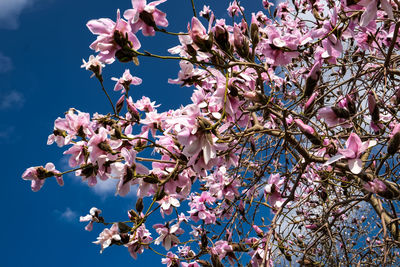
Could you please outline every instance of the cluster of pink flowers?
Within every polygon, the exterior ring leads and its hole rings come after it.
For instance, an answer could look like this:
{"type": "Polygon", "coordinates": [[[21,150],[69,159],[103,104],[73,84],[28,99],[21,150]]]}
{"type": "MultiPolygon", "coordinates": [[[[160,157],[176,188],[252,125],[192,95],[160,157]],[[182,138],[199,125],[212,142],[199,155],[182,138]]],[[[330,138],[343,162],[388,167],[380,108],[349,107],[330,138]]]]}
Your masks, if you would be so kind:
{"type": "MultiPolygon", "coordinates": [[[[168,50],[171,54],[178,54],[180,68],[177,79],[169,79],[169,83],[194,87],[190,103],[177,109],[161,112],[158,105],[146,97],[134,99],[129,94],[132,85],[139,86],[143,81],[127,68],[120,78],[111,78],[115,82],[114,91],[121,91],[118,101],[113,106],[114,114],[89,114],[71,108],[63,118],[57,118],[47,143],[69,148],[63,153],[69,156],[69,167],[90,186],[95,186],[99,180],[116,179],[116,195],[125,196],[136,186],[138,200],[135,211],[130,210],[128,223],[116,223],[101,232],[95,244],[101,245],[101,251],[112,245],[125,246],[134,259],[152,244],[164,246],[167,253],[161,262],[169,266],[201,266],[200,256],[208,253],[217,267],[223,260],[235,265],[235,252],[247,252],[251,266],[260,266],[264,263],[273,264],[272,242],[268,239],[273,231],[264,231],[256,225],[251,225],[248,236],[242,239],[232,238],[232,230],[229,225],[225,237],[207,238],[211,226],[235,219],[246,218],[246,213],[251,211],[253,200],[266,203],[273,217],[282,208],[304,198],[328,200],[321,172],[334,173],[334,163],[341,163],[339,182],[345,182],[344,174],[355,175],[363,174],[364,180],[356,190],[382,195],[389,191],[389,186],[381,179],[367,179],[364,155],[378,144],[374,137],[360,138],[363,129],[358,124],[362,106],[368,105],[371,121],[369,125],[373,132],[387,133],[388,155],[394,155],[400,147],[400,124],[388,121],[380,108],[383,102],[369,88],[368,97],[360,98],[358,91],[339,91],[333,96],[319,87],[321,74],[326,66],[336,66],[343,56],[346,42],[351,39],[358,45],[357,53],[369,51],[376,57],[381,56],[381,48],[370,45],[367,36],[374,36],[376,42],[389,46],[395,30],[394,24],[374,35],[381,20],[394,18],[391,2],[387,0],[370,0],[347,6],[346,1],[334,4],[330,3],[300,1],[304,11],[326,13],[325,18],[318,18],[315,23],[307,23],[296,14],[300,7],[296,6],[297,11],[287,2],[277,4],[274,20],[261,11],[253,14],[249,26],[244,18],[230,25],[223,19],[216,19],[212,10],[205,6],[200,14],[209,21],[207,29],[198,17],[192,17],[186,32],[178,34],[180,44],[168,50]],[[272,146],[285,146],[285,157],[291,154],[297,163],[287,161],[284,169],[283,156],[269,158],[272,150],[264,147],[263,133],[280,139],[272,146]],[[152,225],[155,241],[144,223],[158,209],[163,222],[152,225]],[[186,225],[192,226],[194,241],[183,242],[186,225]],[[343,10],[350,14],[345,28],[340,22],[343,10]],[[299,176],[296,185],[289,172],[299,176]],[[198,244],[198,257],[194,251],[196,246],[190,243],[198,244]],[[253,228],[257,237],[249,236],[253,228]],[[179,256],[171,251],[179,249],[179,256]],[[324,102],[326,94],[331,97],[324,102]],[[261,162],[269,162],[265,167],[261,162]]],[[[84,61],[82,67],[92,72],[103,86],[103,67],[116,61],[137,63],[137,57],[155,55],[140,52],[141,44],[137,36],[139,30],[145,36],[153,36],[157,33],[169,33],[163,28],[168,26],[166,15],[156,7],[167,0],[148,3],[144,0],[132,0],[132,9],[117,13],[116,21],[104,18],[88,21],[87,26],[97,38],[90,46],[97,54],[84,61]]],[[[22,178],[31,181],[32,191],[39,191],[48,177],[55,176],[59,184],[63,185],[62,173],[51,162],[45,166],[31,167],[23,173],[22,178]]],[[[81,222],[89,222],[85,229],[91,232],[94,223],[106,223],[99,209],[92,208],[89,214],[80,218],[81,222]]],[[[298,216],[302,216],[306,230],[317,231],[320,226],[311,212],[299,208],[298,216]]],[[[226,9],[232,18],[241,17],[245,9],[235,0],[226,9]]],[[[398,89],[390,98],[397,103],[400,94],[398,89]]],[[[261,1],[267,10],[275,4],[261,1]]],[[[317,201],[313,200],[304,205],[311,208],[317,201]]]]}

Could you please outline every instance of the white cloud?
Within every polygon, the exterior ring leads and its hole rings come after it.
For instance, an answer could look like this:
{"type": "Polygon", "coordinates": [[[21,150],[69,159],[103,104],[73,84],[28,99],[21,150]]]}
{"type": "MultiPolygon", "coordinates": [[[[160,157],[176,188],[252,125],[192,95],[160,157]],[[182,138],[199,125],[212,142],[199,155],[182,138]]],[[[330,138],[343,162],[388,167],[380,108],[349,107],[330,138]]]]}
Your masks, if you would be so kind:
{"type": "Polygon", "coordinates": [[[23,10],[27,8],[32,6],[34,0],[0,0],[0,28],[7,29],[17,29],[19,25],[18,19],[23,10]]]}
{"type": "MultiPolygon", "coordinates": [[[[89,187],[86,181],[82,181],[82,176],[75,176],[74,172],[66,174],[70,177],[75,181],[83,186],[90,188],[93,192],[103,200],[105,200],[109,197],[114,197],[116,192],[117,185],[120,180],[116,179],[110,178],[105,181],[98,178],[97,183],[94,187],[89,187]]],[[[59,162],[59,164],[63,169],[68,170],[72,168],[68,165],[69,155],[67,156],[63,156],[59,162]]],[[[135,198],[137,195],[138,185],[132,185],[129,193],[124,197],[129,198],[135,198]]],[[[121,196],[116,196],[119,197],[121,196]]]]}
{"type": "Polygon", "coordinates": [[[0,110],[8,109],[11,108],[20,107],[24,104],[25,100],[25,99],[22,93],[21,93],[17,91],[13,90],[11,91],[2,93],[1,95],[0,93],[0,110]]]}
{"type": "MultiPolygon", "coordinates": [[[[5,73],[11,70],[12,70],[13,66],[12,59],[6,56],[1,53],[0,54],[0,73],[5,73]]],[[[0,18],[0,26],[1,24],[1,16],[0,18]]],[[[0,5],[1,7],[1,3],[0,5]]],[[[1,14],[1,10],[0,12],[1,14]]]]}
{"type": "Polygon", "coordinates": [[[13,126],[2,127],[5,125],[0,125],[0,144],[5,143],[11,142],[10,141],[10,137],[14,134],[15,130],[15,127],[13,126]]]}
{"type": "Polygon", "coordinates": [[[93,191],[98,195],[102,196],[115,194],[116,188],[116,186],[119,180],[115,179],[108,179],[105,181],[98,179],[96,186],[92,187],[93,191]]]}
{"type": "MultiPolygon", "coordinates": [[[[116,188],[119,181],[118,179],[114,179],[110,178],[105,181],[98,179],[96,186],[92,187],[92,189],[95,193],[103,198],[105,198],[109,196],[114,196],[116,192],[116,188]]],[[[131,188],[130,192],[124,197],[128,198],[135,198],[137,194],[138,185],[132,185],[131,188]]]]}
{"type": "Polygon", "coordinates": [[[74,211],[67,207],[64,212],[61,212],[57,210],[55,211],[58,215],[59,213],[60,219],[61,219],[65,221],[72,222],[77,221],[78,213],[74,211]]]}

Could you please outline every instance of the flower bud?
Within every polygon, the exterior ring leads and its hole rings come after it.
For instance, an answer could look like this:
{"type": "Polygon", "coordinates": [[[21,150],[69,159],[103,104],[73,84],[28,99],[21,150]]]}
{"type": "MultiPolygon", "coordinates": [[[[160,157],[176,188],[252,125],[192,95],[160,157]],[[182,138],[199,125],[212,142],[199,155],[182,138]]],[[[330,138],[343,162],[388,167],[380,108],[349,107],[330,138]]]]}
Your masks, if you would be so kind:
{"type": "Polygon", "coordinates": [[[253,228],[255,232],[256,232],[258,236],[262,238],[264,236],[264,232],[256,225],[253,225],[253,228]]]}
{"type": "Polygon", "coordinates": [[[350,118],[350,112],[347,110],[346,109],[333,106],[332,108],[331,106],[331,108],[334,113],[338,118],[342,118],[346,119],[350,118]]]}
{"type": "Polygon", "coordinates": [[[400,132],[397,132],[397,133],[393,135],[391,139],[389,140],[388,145],[387,151],[389,155],[394,155],[398,150],[400,146],[400,132]]]}
{"type": "Polygon", "coordinates": [[[236,51],[240,57],[245,58],[247,58],[249,54],[249,46],[248,42],[246,38],[242,33],[239,27],[235,25],[234,30],[234,44],[236,51]]]}
{"type": "Polygon", "coordinates": [[[214,29],[214,38],[216,42],[220,47],[220,48],[226,52],[230,52],[229,51],[231,48],[229,41],[229,35],[227,31],[224,27],[220,25],[216,25],[214,29]]]}
{"type": "Polygon", "coordinates": [[[312,110],[314,105],[315,100],[318,95],[318,92],[314,92],[311,96],[306,103],[304,107],[304,113],[307,114],[311,113],[312,110]]]}
{"type": "Polygon", "coordinates": [[[370,91],[368,94],[368,105],[369,111],[371,115],[372,121],[375,122],[379,121],[379,109],[377,103],[376,105],[376,100],[374,94],[370,91]]]}
{"type": "Polygon", "coordinates": [[[346,96],[347,106],[350,113],[350,115],[355,115],[357,113],[355,101],[354,102],[353,96],[352,98],[349,94],[347,95],[346,96]]]}
{"type": "Polygon", "coordinates": [[[141,213],[142,212],[144,207],[143,202],[143,198],[139,198],[136,203],[136,209],[138,213],[141,213]]]}
{"type": "Polygon", "coordinates": [[[256,17],[254,13],[252,15],[252,19],[250,29],[250,35],[253,46],[253,50],[256,47],[259,42],[259,28],[258,26],[256,17]]]}
{"type": "Polygon", "coordinates": [[[212,33],[208,34],[207,35],[206,30],[199,20],[195,17],[193,17],[191,22],[192,26],[191,30],[190,31],[190,36],[195,44],[199,47],[200,51],[206,52],[211,51],[212,46],[213,42],[213,37],[212,33]]]}
{"type": "Polygon", "coordinates": [[[250,32],[251,40],[254,48],[255,47],[256,47],[259,42],[259,29],[257,25],[253,23],[252,23],[250,28],[250,32]]]}
{"type": "Polygon", "coordinates": [[[116,110],[118,114],[122,109],[124,105],[125,96],[123,94],[119,99],[116,104],[116,110]]]}

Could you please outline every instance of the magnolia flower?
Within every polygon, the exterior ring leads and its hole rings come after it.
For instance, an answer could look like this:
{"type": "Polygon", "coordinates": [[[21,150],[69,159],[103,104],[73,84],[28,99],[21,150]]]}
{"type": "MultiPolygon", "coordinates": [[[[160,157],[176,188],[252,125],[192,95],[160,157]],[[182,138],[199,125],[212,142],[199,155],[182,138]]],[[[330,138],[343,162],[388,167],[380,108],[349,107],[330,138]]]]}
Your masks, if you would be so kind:
{"type": "MultiPolygon", "coordinates": [[[[132,46],[133,49],[138,50],[141,45],[135,34],[133,33],[130,25],[125,20],[121,19],[120,15],[120,11],[118,9],[117,14],[117,18],[116,22],[109,19],[103,18],[96,20],[90,20],[87,24],[87,26],[92,33],[98,36],[96,40],[89,47],[99,53],[98,57],[95,59],[104,63],[109,64],[113,63],[115,59],[116,52],[121,49],[122,42],[123,41],[117,38],[123,38],[127,37],[128,40],[132,46]]],[[[87,67],[88,62],[83,64],[87,67]]]]}
{"type": "Polygon", "coordinates": [[[284,183],[284,179],[280,177],[280,174],[271,174],[269,178],[268,183],[264,188],[264,193],[265,197],[270,203],[274,209],[278,209],[283,205],[284,201],[280,192],[280,188],[284,183]]]}
{"type": "Polygon", "coordinates": [[[137,254],[139,254],[143,253],[145,248],[148,248],[148,243],[149,245],[152,241],[151,233],[147,230],[144,224],[142,224],[136,231],[133,235],[130,236],[130,241],[127,245],[128,250],[132,258],[137,259],[137,254]]]}
{"type": "Polygon", "coordinates": [[[348,119],[347,119],[350,115],[348,110],[343,108],[337,107],[323,107],[318,110],[318,118],[320,118],[324,119],[328,127],[334,127],[338,125],[340,125],[345,128],[348,128],[352,125],[348,123],[348,119]]]}
{"type": "Polygon", "coordinates": [[[167,0],[161,0],[152,2],[147,4],[146,0],[132,0],[133,9],[129,9],[124,12],[124,16],[129,22],[132,28],[132,31],[136,33],[137,31],[142,30],[142,34],[146,36],[155,36],[155,29],[156,25],[164,27],[168,27],[168,22],[166,18],[166,14],[155,7],[158,5],[166,1],[167,0]]]}
{"type": "Polygon", "coordinates": [[[363,153],[369,148],[376,145],[376,140],[369,140],[365,142],[362,142],[358,135],[352,132],[346,142],[346,149],[338,149],[338,154],[330,158],[324,165],[328,165],[339,160],[344,158],[348,159],[348,163],[350,171],[355,174],[359,174],[362,170],[362,161],[360,158],[362,153],[363,153]]]}
{"type": "Polygon", "coordinates": [[[157,202],[162,205],[161,206],[162,210],[161,209],[161,214],[166,213],[164,214],[170,215],[172,212],[174,207],[180,207],[180,201],[175,197],[175,193],[174,195],[167,195],[162,199],[159,201],[157,202]]]}
{"type": "Polygon", "coordinates": [[[87,62],[83,59],[82,58],[83,63],[81,66],[81,68],[85,68],[86,70],[90,70],[94,73],[91,76],[91,78],[97,74],[97,75],[101,75],[102,73],[102,68],[106,66],[100,61],[100,60],[99,56],[95,56],[91,55],[90,54],[89,59],[87,62]]]}
{"type": "Polygon", "coordinates": [[[94,221],[99,222],[99,215],[102,211],[101,210],[96,208],[97,207],[93,207],[92,209],[91,207],[89,214],[88,214],[85,216],[80,216],[80,220],[78,221],[83,222],[90,221],[88,225],[85,228],[85,230],[90,231],[92,231],[93,227],[93,223],[94,221]]]}
{"type": "Polygon", "coordinates": [[[98,238],[97,236],[97,241],[95,241],[92,243],[101,245],[101,249],[100,253],[102,253],[104,249],[108,247],[112,244],[113,240],[118,241],[122,240],[121,239],[118,228],[118,224],[114,223],[110,229],[104,229],[100,234],[98,238]]]}
{"type": "Polygon", "coordinates": [[[58,175],[60,172],[56,170],[54,164],[50,162],[45,165],[45,167],[41,166],[33,167],[28,168],[22,175],[22,179],[27,180],[31,180],[31,187],[32,191],[36,192],[40,190],[43,185],[44,185],[45,179],[54,176],[56,176],[57,181],[60,186],[64,185],[63,179],[61,175],[58,175]]]}
{"type": "Polygon", "coordinates": [[[373,181],[370,181],[364,184],[364,189],[370,192],[375,193],[381,193],[386,191],[387,189],[387,188],[384,182],[378,179],[374,179],[373,181]]]}
{"type": "Polygon", "coordinates": [[[146,175],[150,172],[145,166],[141,164],[136,162],[136,156],[137,152],[133,149],[128,150],[125,146],[121,151],[121,156],[123,156],[125,163],[120,162],[116,162],[111,165],[111,177],[119,180],[117,186],[116,195],[125,196],[130,192],[131,186],[138,182],[134,179],[136,174],[142,174],[146,175]]]}
{"type": "Polygon", "coordinates": [[[244,8],[239,6],[240,4],[240,2],[238,2],[235,0],[234,1],[230,3],[228,8],[227,10],[229,15],[233,17],[236,15],[240,16],[240,10],[244,11],[244,8]]]}
{"type": "Polygon", "coordinates": [[[157,245],[161,243],[167,251],[171,249],[171,247],[175,246],[175,245],[179,244],[180,241],[176,235],[181,235],[184,231],[180,228],[180,224],[178,223],[172,226],[160,224],[155,224],[153,227],[157,232],[160,236],[156,239],[154,243],[157,245]]]}
{"type": "Polygon", "coordinates": [[[161,261],[162,263],[167,265],[167,267],[178,266],[179,262],[179,259],[177,255],[169,251],[167,254],[167,257],[162,259],[161,261]]]}
{"type": "Polygon", "coordinates": [[[126,69],[121,78],[114,78],[116,77],[111,78],[112,80],[117,82],[114,87],[114,91],[118,91],[122,89],[122,92],[120,93],[125,93],[125,88],[130,88],[128,87],[132,84],[135,85],[139,85],[142,83],[142,79],[139,78],[135,76],[132,76],[129,70],[130,69],[126,69]]]}

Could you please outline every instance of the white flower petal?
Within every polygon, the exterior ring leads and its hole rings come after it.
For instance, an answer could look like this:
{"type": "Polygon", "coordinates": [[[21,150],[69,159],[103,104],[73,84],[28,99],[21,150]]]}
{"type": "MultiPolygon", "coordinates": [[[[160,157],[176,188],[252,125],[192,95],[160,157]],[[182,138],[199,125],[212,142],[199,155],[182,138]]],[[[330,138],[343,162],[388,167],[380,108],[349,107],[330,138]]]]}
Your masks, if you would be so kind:
{"type": "Polygon", "coordinates": [[[369,140],[368,148],[372,147],[376,145],[377,145],[377,141],[375,140],[369,140]]]}
{"type": "Polygon", "coordinates": [[[348,162],[349,168],[351,172],[355,174],[359,174],[362,170],[362,163],[361,159],[357,158],[358,159],[349,159],[348,162]]]}
{"type": "Polygon", "coordinates": [[[326,162],[323,165],[323,166],[327,166],[343,158],[345,158],[345,156],[341,154],[338,154],[332,157],[326,162]]]}

